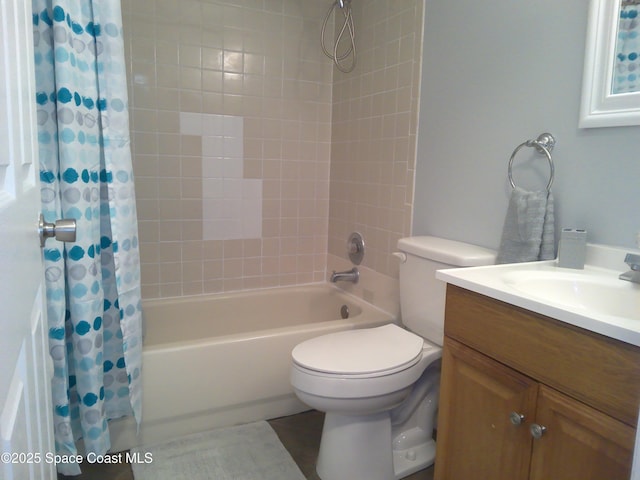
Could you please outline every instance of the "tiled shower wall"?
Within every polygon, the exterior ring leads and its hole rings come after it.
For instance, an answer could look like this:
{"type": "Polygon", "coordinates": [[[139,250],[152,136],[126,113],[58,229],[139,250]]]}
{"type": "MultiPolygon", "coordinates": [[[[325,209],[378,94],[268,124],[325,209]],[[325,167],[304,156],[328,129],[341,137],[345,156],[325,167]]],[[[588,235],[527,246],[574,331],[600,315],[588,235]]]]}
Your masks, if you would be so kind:
{"type": "Polygon", "coordinates": [[[122,1],[128,65],[132,138],[141,246],[143,297],[148,298],[187,295],[324,281],[326,268],[330,148],[331,90],[331,66],[318,47],[318,37],[326,6],[314,0],[250,0],[221,1],[199,0],[126,0],[122,1]]]}
{"type": "Polygon", "coordinates": [[[410,234],[421,45],[423,0],[352,0],[356,28],[358,61],[355,71],[345,74],[338,72],[321,52],[319,40],[322,22],[331,2],[322,0],[122,0],[128,61],[134,161],[141,243],[143,298],[164,297],[326,281],[326,271],[346,266],[345,243],[349,232],[357,230],[364,234],[367,247],[361,280],[373,302],[397,283],[397,264],[392,256],[397,238],[410,234]]]}
{"type": "Polygon", "coordinates": [[[330,181],[329,268],[351,268],[345,260],[345,243],[351,231],[358,231],[364,236],[366,249],[361,269],[361,282],[355,286],[347,285],[348,289],[370,301],[395,313],[398,309],[398,260],[390,254],[395,251],[398,239],[411,234],[421,59],[423,14],[424,2],[420,0],[352,0],[353,14],[356,21],[358,65],[352,73],[335,72],[333,81],[332,148],[330,181]]]}

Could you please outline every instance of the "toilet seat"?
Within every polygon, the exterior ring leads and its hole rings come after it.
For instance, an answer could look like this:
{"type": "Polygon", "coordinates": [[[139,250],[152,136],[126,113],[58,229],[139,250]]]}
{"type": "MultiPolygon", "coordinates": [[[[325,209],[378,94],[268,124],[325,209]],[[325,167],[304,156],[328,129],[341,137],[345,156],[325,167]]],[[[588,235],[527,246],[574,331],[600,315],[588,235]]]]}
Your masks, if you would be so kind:
{"type": "Polygon", "coordinates": [[[370,378],[389,375],[409,368],[419,362],[422,357],[424,342],[422,338],[394,324],[389,324],[378,327],[343,331],[321,336],[302,342],[293,349],[292,354],[294,363],[303,370],[319,376],[336,376],[354,378],[370,378]]]}
{"type": "Polygon", "coordinates": [[[307,340],[295,347],[292,353],[293,361],[291,372],[291,382],[299,397],[304,396],[309,404],[310,397],[316,396],[324,398],[353,399],[386,395],[409,388],[421,375],[429,364],[441,357],[442,349],[426,341],[420,337],[396,325],[391,324],[380,327],[338,332],[307,340]],[[370,365],[366,365],[365,360],[373,357],[374,362],[370,365]]]}

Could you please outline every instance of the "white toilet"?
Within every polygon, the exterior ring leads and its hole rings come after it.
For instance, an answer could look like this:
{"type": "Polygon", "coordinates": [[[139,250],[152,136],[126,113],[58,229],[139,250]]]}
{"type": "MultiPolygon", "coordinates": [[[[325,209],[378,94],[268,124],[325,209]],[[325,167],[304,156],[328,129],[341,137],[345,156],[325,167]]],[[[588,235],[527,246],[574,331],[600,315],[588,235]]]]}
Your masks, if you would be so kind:
{"type": "Polygon", "coordinates": [[[481,247],[429,236],[419,236],[400,239],[398,245],[400,261],[400,297],[402,322],[407,329],[391,324],[374,328],[344,331],[311,339],[297,345],[292,352],[291,382],[296,395],[309,406],[326,413],[317,465],[317,472],[322,480],[383,480],[400,479],[433,463],[435,456],[435,443],[432,436],[437,410],[440,362],[444,322],[445,284],[435,278],[435,271],[443,268],[487,265],[495,262],[495,252],[481,247]]]}

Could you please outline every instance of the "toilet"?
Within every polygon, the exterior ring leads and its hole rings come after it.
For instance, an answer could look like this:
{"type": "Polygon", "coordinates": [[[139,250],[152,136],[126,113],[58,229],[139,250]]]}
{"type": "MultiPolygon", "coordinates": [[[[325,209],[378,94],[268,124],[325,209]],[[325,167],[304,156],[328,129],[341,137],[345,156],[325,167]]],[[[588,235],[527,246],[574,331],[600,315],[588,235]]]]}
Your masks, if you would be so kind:
{"type": "Polygon", "coordinates": [[[326,412],[316,470],[322,480],[387,480],[403,478],[432,464],[435,457],[435,442],[432,437],[438,403],[440,362],[442,351],[444,320],[445,284],[435,278],[436,269],[487,265],[495,263],[495,251],[465,243],[429,236],[418,236],[399,239],[396,255],[401,259],[399,277],[402,326],[391,324],[378,327],[337,332],[310,339],[297,345],[292,352],[291,384],[299,399],[312,408],[326,412]]]}

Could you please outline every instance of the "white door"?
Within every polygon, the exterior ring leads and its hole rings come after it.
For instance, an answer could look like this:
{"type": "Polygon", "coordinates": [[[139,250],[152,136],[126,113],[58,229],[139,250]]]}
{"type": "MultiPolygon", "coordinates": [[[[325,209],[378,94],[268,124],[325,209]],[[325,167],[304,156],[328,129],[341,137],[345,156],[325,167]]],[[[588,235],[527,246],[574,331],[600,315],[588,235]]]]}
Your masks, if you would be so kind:
{"type": "Polygon", "coordinates": [[[48,353],[46,319],[44,304],[43,265],[37,230],[37,223],[40,201],[37,153],[37,128],[35,114],[35,83],[33,61],[33,44],[31,0],[0,0],[0,366],[0,440],[1,444],[0,479],[55,479],[56,475],[51,456],[54,451],[50,387],[52,368],[48,353]]]}

